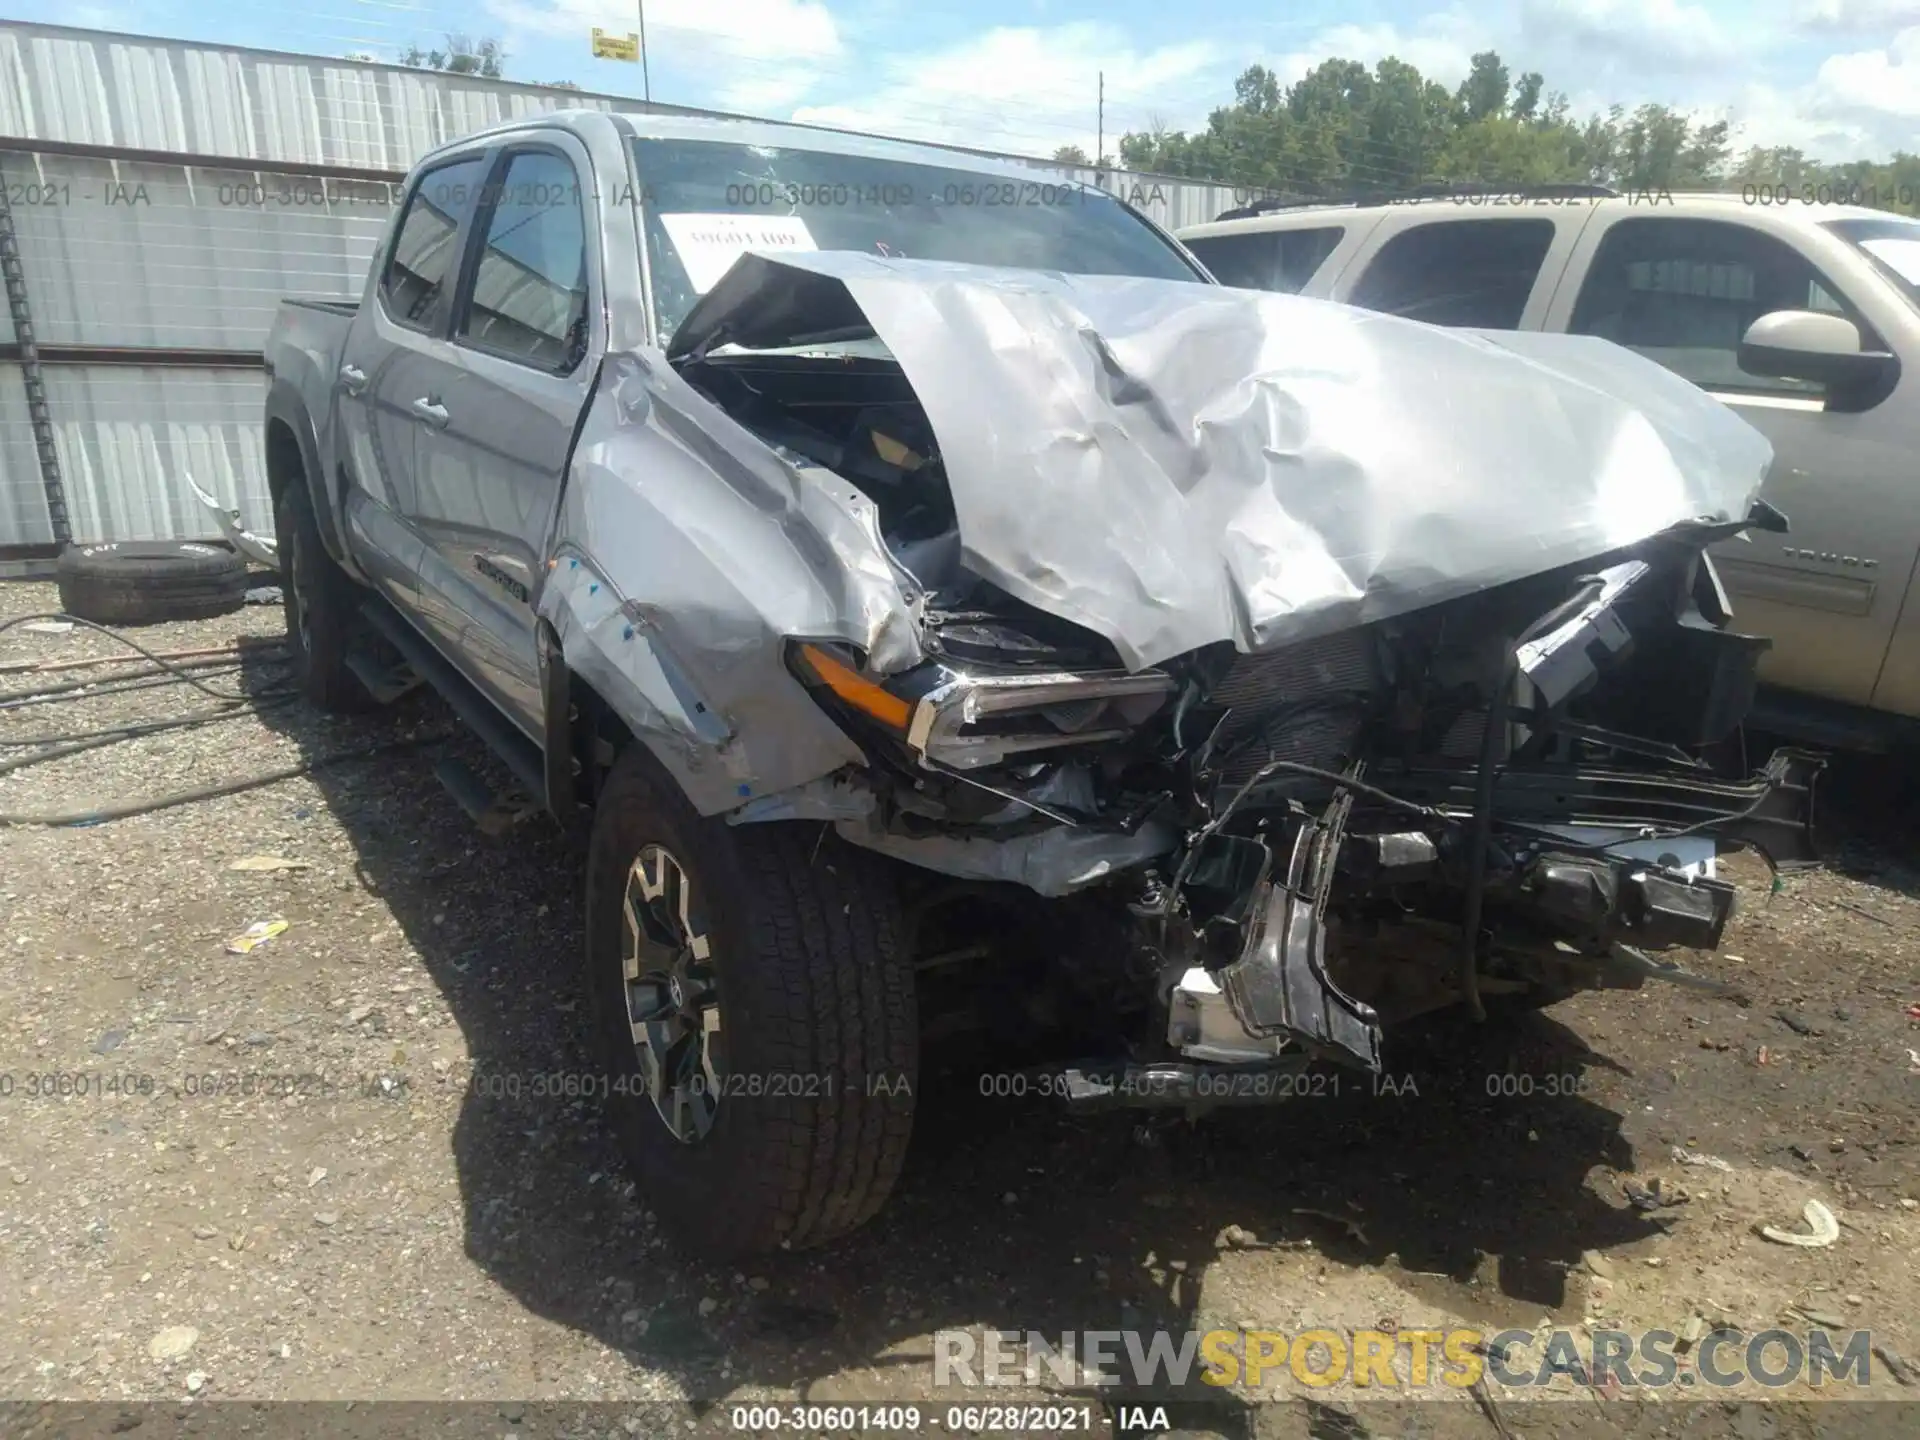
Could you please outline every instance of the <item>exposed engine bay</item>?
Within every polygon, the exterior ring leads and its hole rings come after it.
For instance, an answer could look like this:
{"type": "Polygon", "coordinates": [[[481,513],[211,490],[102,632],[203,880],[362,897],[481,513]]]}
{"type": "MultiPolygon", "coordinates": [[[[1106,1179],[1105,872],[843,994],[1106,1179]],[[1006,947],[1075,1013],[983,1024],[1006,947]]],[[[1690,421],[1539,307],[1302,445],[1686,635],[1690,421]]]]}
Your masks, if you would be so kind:
{"type": "Polygon", "coordinates": [[[1071,1072],[1081,1099],[1190,1105],[1233,1094],[1216,1077],[1328,1058],[1378,1071],[1383,1027],[1443,1006],[1643,984],[1648,977],[1718,989],[1656,956],[1671,947],[1714,948],[1733,910],[1734,889],[1714,874],[1717,851],[1752,846],[1778,866],[1809,862],[1815,757],[1783,749],[1752,779],[1728,780],[1700,756],[1736,736],[1767,641],[1739,633],[1704,546],[1748,526],[1785,525],[1761,503],[1743,521],[1683,524],[1615,551],[1403,614],[1249,655],[1221,642],[1132,672],[1103,637],[1015,598],[969,569],[938,438],[904,373],[885,353],[736,353],[705,353],[681,363],[681,376],[791,462],[850,481],[877,505],[882,537],[919,616],[927,659],[901,674],[875,678],[848,646],[795,643],[789,664],[862,747],[869,765],[818,812],[851,838],[937,870],[1104,906],[1126,938],[1094,961],[1088,989],[1125,983],[1150,996],[1122,1055],[1071,1072]],[[1139,841],[1131,862],[1081,864],[1073,837],[1139,841]]]}

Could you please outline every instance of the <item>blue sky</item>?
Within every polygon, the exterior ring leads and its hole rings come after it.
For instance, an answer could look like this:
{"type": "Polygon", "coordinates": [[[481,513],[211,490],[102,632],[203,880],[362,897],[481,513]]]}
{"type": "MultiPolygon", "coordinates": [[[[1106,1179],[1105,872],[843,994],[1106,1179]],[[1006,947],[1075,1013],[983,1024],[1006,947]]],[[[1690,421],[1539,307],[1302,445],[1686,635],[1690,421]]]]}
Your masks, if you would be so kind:
{"type": "MultiPolygon", "coordinates": [[[[1536,68],[1580,110],[1659,100],[1734,123],[1740,143],[1796,144],[1823,158],[1842,159],[1920,149],[1920,0],[1492,0],[1481,5],[1412,0],[1300,0],[1288,7],[1248,0],[923,0],[645,0],[653,98],[1033,154],[1067,143],[1094,149],[1097,77],[1105,72],[1107,130],[1194,127],[1230,95],[1233,76],[1257,61],[1292,79],[1323,58],[1399,56],[1451,85],[1463,75],[1472,52],[1496,48],[1515,73],[1536,68]]],[[[587,89],[639,94],[640,67],[590,58],[590,29],[635,30],[635,0],[266,0],[236,8],[173,0],[123,0],[81,5],[15,0],[7,9],[19,18],[327,54],[365,52],[386,60],[410,43],[437,46],[449,31],[503,40],[510,79],[577,82],[587,89]]]]}

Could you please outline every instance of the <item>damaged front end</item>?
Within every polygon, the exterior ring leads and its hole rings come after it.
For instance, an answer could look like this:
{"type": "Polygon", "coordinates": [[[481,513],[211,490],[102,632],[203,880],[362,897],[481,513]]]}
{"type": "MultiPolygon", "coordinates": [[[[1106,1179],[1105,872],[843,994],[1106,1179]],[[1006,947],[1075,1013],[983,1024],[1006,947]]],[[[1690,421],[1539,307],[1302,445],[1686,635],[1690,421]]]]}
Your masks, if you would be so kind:
{"type": "Polygon", "coordinates": [[[1082,1068],[1069,1078],[1083,1099],[1181,1105],[1245,1093],[1209,1078],[1325,1058],[1378,1071],[1384,1027],[1445,1006],[1556,999],[1587,988],[1639,988],[1649,977],[1723,994],[1727,988],[1657,957],[1669,949],[1715,949],[1734,908],[1734,888],[1715,874],[1718,854],[1752,847],[1778,867],[1811,863],[1815,755],[1781,749],[1751,778],[1729,779],[1699,755],[1734,748],[1764,642],[1734,631],[1703,543],[1726,530],[1682,526],[1594,569],[1553,572],[1434,608],[1252,656],[1219,647],[1141,673],[935,660],[881,687],[819,646],[799,646],[794,663],[863,742],[871,764],[837,820],[848,838],[955,877],[1012,880],[1054,897],[1093,886],[1128,918],[1127,954],[1107,957],[1107,981],[1151,989],[1157,1004],[1118,1066],[1082,1068]]]}
{"type": "Polygon", "coordinates": [[[1721,850],[1751,846],[1778,866],[1810,862],[1815,756],[1782,750],[1751,778],[1730,779],[1701,756],[1735,747],[1765,641],[1738,633],[1705,546],[1780,517],[1755,498],[1771,454],[1753,430],[1658,367],[1601,342],[1449,332],[1311,302],[1192,285],[996,271],[825,253],[741,260],[688,317],[669,354],[676,382],[716,412],[716,449],[753,437],[795,482],[789,516],[844,484],[898,589],[894,608],[869,564],[863,614],[759,624],[782,632],[780,681],[742,682],[743,662],[711,670],[699,710],[727,746],[783,755],[785,784],[741,784],[730,824],[809,819],[929,873],[1078,908],[1099,938],[1052,956],[1090,1008],[1119,996],[1109,1052],[1068,1077],[1079,1099],[1172,1104],[1273,1095],[1210,1081],[1285,1070],[1320,1057],[1378,1071],[1384,1027],[1444,1006],[1668,981],[1717,988],[1656,956],[1718,945],[1735,898],[1713,864],[1721,850]],[[796,684],[848,746],[802,748],[759,712],[803,723],[779,686],[796,684]]]}

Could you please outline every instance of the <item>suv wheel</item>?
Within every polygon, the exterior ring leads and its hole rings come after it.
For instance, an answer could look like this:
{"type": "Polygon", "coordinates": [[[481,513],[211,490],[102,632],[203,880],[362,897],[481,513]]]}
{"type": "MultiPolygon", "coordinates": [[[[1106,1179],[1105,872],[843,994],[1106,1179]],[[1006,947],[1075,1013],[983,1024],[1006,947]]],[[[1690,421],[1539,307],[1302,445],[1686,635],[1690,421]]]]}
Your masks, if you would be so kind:
{"type": "Polygon", "coordinates": [[[358,612],[362,597],[357,586],[325,551],[302,478],[294,476],[286,486],[276,507],[276,540],[280,561],[287,642],[298,688],[311,703],[328,712],[354,712],[372,708],[375,702],[357,676],[347,667],[346,656],[361,624],[358,612]]]}
{"type": "Polygon", "coordinates": [[[608,1109],[647,1201],[665,1224],[702,1252],[730,1256],[825,1243],[857,1227],[880,1209],[898,1177],[911,1129],[918,1038],[911,966],[899,947],[904,923],[886,863],[803,824],[728,825],[696,814],[642,746],[621,755],[597,803],[590,846],[587,893],[587,979],[606,1068],[608,1109]]]}

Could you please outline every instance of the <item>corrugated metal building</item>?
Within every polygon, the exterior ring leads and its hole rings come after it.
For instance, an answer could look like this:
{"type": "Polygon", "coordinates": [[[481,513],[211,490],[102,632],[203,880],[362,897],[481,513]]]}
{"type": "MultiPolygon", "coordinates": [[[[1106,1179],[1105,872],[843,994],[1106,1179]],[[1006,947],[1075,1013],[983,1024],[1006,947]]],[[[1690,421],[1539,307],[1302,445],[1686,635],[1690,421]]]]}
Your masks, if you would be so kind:
{"type": "MultiPolygon", "coordinates": [[[[578,105],[624,112],[708,113],[608,96],[401,67],[0,21],[0,263],[13,293],[0,313],[0,556],[78,540],[194,537],[210,530],[185,476],[240,510],[248,527],[272,533],[259,432],[263,384],[258,351],[283,294],[357,294],[390,210],[392,188],[419,154],[478,128],[520,115],[578,105]],[[31,346],[14,327],[18,307],[31,319],[31,346]]],[[[1229,188],[1120,172],[1105,181],[1169,227],[1210,219],[1234,202],[1229,188]]],[[[1057,174],[1063,168],[1027,157],[1005,157],[1057,174]]]]}

